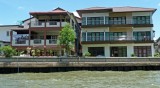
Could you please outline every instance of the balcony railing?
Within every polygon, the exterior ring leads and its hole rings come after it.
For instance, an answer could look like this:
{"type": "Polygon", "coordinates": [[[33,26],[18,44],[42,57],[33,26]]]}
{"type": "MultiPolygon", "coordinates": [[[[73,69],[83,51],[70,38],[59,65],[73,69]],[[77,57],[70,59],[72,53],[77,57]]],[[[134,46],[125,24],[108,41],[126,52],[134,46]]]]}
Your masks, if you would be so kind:
{"type": "Polygon", "coordinates": [[[33,39],[35,40],[31,40],[31,45],[44,45],[44,40],[42,39],[33,39]]]}
{"type": "Polygon", "coordinates": [[[49,45],[53,44],[57,44],[57,39],[48,39],[47,41],[46,39],[46,44],[49,45]]]}
{"type": "Polygon", "coordinates": [[[31,23],[31,27],[45,27],[45,22],[37,21],[32,21],[31,23]]]}
{"type": "Polygon", "coordinates": [[[28,40],[22,39],[23,40],[20,39],[18,40],[16,40],[12,41],[12,46],[28,46],[29,42],[28,40]]]}
{"type": "MultiPolygon", "coordinates": [[[[46,23],[46,27],[60,27],[60,22],[58,21],[47,21],[46,23]]],[[[45,27],[45,22],[37,21],[32,21],[31,23],[31,27],[45,27]]],[[[68,23],[66,22],[62,22],[61,25],[63,27],[68,23]]]]}
{"type": "Polygon", "coordinates": [[[151,40],[151,37],[149,36],[145,36],[141,37],[143,36],[139,37],[135,37],[123,36],[119,36],[105,37],[104,39],[104,36],[100,36],[92,37],[94,36],[89,36],[88,35],[87,40],[85,39],[87,38],[82,37],[82,41],[129,41],[133,40],[131,41],[147,41],[151,40]]]}
{"type": "Polygon", "coordinates": [[[104,20],[106,21],[102,20],[86,20],[87,22],[87,24],[84,23],[83,25],[115,25],[128,24],[151,24],[151,22],[149,21],[140,20],[136,21],[138,20],[134,21],[132,20],[134,19],[128,19],[124,20],[104,20]]]}

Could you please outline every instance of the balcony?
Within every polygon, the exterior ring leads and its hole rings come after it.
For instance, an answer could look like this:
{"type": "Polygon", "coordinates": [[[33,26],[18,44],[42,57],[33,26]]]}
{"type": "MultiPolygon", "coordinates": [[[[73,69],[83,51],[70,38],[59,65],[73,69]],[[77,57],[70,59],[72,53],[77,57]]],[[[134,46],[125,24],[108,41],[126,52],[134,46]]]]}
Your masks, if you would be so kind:
{"type": "Polygon", "coordinates": [[[31,27],[45,27],[45,22],[37,21],[32,21],[31,23],[31,27]]]}
{"type": "MultiPolygon", "coordinates": [[[[46,22],[46,27],[60,27],[60,22],[54,21],[48,21],[50,22],[46,22]]],[[[62,24],[62,28],[63,27],[68,23],[66,22],[62,22],[61,26],[62,24]]]]}
{"type": "Polygon", "coordinates": [[[55,44],[56,46],[57,42],[57,39],[50,39],[46,40],[46,45],[54,45],[55,44]]]}
{"type": "Polygon", "coordinates": [[[18,39],[20,40],[16,40],[12,41],[12,46],[28,46],[29,44],[29,40],[24,40],[18,39]]]}
{"type": "Polygon", "coordinates": [[[44,40],[40,39],[35,39],[30,41],[31,45],[44,45],[44,40]]]}
{"type": "MultiPolygon", "coordinates": [[[[46,23],[46,27],[60,27],[60,22],[56,21],[47,21],[46,23]]],[[[31,27],[45,27],[45,22],[37,21],[32,21],[31,23],[31,27]]],[[[62,22],[61,25],[63,27],[68,23],[66,22],[62,22]]]]}
{"type": "Polygon", "coordinates": [[[124,20],[104,20],[106,21],[102,20],[88,20],[86,25],[85,22],[83,25],[82,23],[82,28],[93,27],[134,27],[132,26],[137,27],[153,27],[153,24],[150,23],[150,21],[139,20],[137,21],[133,21],[133,19],[128,19],[124,20]]]}
{"type": "Polygon", "coordinates": [[[82,40],[82,44],[96,44],[111,43],[122,43],[120,42],[124,43],[122,42],[131,43],[142,43],[140,42],[144,43],[147,42],[145,43],[152,42],[153,42],[153,39],[152,41],[150,36],[141,37],[143,36],[139,37],[135,37],[125,36],[119,36],[105,37],[105,38],[102,36],[98,36],[94,37],[92,36],[88,36],[86,41],[86,38],[83,37],[82,40]]]}

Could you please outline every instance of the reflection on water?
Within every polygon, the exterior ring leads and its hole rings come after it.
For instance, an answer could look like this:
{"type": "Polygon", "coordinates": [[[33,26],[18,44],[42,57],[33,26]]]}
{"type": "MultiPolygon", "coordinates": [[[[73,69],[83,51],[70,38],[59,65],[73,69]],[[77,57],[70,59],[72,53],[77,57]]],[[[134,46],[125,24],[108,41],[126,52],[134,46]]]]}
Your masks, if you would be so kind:
{"type": "Polygon", "coordinates": [[[102,71],[103,72],[95,71],[75,71],[73,72],[66,72],[48,73],[27,73],[9,74],[0,74],[0,88],[160,88],[160,72],[158,71],[132,71],[128,72],[102,71]]]}

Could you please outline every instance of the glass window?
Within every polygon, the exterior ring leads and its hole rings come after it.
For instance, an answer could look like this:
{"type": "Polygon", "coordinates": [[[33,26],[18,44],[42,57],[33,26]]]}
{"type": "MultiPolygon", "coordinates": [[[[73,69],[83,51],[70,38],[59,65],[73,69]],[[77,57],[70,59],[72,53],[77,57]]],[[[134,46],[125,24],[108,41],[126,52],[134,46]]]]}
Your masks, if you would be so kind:
{"type": "Polygon", "coordinates": [[[86,17],[82,17],[82,25],[86,25],[86,17]]]}
{"type": "Polygon", "coordinates": [[[127,17],[109,17],[109,24],[125,24],[126,23],[126,19],[125,18],[127,17]]]}
{"type": "Polygon", "coordinates": [[[133,24],[150,24],[150,16],[134,16],[133,19],[133,24]]]}
{"type": "Polygon", "coordinates": [[[91,32],[87,32],[87,41],[91,41],[91,32]]]}
{"type": "Polygon", "coordinates": [[[87,25],[97,25],[104,24],[104,17],[87,17],[87,25]]]}
{"type": "Polygon", "coordinates": [[[146,57],[151,56],[151,46],[134,46],[134,52],[136,56],[141,57],[146,57]]]}
{"type": "Polygon", "coordinates": [[[142,31],[140,32],[133,32],[133,37],[134,35],[135,40],[141,40],[139,41],[144,40],[151,40],[151,32],[149,31],[142,31]]]}
{"type": "Polygon", "coordinates": [[[86,41],[86,32],[82,32],[82,41],[86,41]]]}
{"type": "Polygon", "coordinates": [[[105,32],[105,40],[109,40],[109,32],[105,32]]]}

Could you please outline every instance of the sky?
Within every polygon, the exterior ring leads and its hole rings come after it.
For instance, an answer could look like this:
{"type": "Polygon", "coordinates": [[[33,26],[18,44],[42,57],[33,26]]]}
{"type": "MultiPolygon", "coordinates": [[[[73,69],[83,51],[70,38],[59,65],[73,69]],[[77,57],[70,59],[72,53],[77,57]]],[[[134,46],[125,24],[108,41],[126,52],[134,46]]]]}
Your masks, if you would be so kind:
{"type": "Polygon", "coordinates": [[[153,23],[154,25],[153,30],[157,31],[156,32],[155,35],[155,39],[157,39],[160,35],[160,0],[0,0],[0,25],[10,25],[17,24],[18,21],[21,21],[26,19],[30,17],[29,14],[29,12],[36,11],[50,11],[58,7],[60,7],[66,10],[71,12],[75,12],[77,10],[85,8],[98,6],[103,7],[113,7],[126,6],[143,7],[151,8],[155,8],[158,10],[154,13],[153,18],[153,23]]]}

